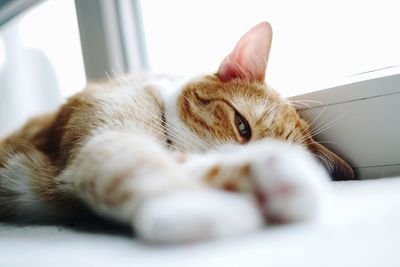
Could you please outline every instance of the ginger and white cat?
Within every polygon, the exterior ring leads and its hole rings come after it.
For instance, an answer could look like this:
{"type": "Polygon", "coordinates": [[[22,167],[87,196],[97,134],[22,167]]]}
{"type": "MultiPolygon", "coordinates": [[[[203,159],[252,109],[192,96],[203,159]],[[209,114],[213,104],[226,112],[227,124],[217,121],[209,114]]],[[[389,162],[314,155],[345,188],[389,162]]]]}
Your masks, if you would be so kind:
{"type": "Polygon", "coordinates": [[[313,140],[308,123],[300,118],[293,106],[265,84],[264,80],[272,36],[270,24],[264,22],[257,25],[243,36],[233,50],[222,62],[217,73],[187,80],[158,75],[139,75],[119,78],[109,82],[93,84],[71,98],[56,112],[32,119],[21,129],[0,142],[0,216],[2,220],[33,223],[65,220],[74,216],[81,216],[90,210],[101,216],[133,227],[141,239],[156,242],[178,242],[227,236],[256,230],[268,222],[281,223],[309,219],[319,212],[329,185],[329,177],[323,166],[336,178],[353,178],[353,173],[348,164],[324,147],[313,140]]]}

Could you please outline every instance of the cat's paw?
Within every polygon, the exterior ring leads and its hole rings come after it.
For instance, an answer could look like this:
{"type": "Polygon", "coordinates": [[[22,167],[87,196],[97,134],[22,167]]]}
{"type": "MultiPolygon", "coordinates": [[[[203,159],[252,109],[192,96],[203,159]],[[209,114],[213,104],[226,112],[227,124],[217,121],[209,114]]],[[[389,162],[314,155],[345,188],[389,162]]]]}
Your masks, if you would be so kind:
{"type": "Polygon", "coordinates": [[[326,172],[307,151],[298,146],[279,142],[264,142],[250,148],[248,152],[252,156],[251,165],[251,174],[254,182],[255,194],[268,222],[282,223],[305,220],[317,217],[323,208],[329,196],[329,177],[326,172]]]}
{"type": "Polygon", "coordinates": [[[263,219],[258,207],[252,198],[245,195],[226,192],[209,189],[204,190],[172,192],[167,194],[148,199],[143,203],[135,214],[133,223],[137,235],[145,241],[159,243],[175,243],[197,241],[234,235],[253,231],[259,228],[263,225],[263,219]]]}

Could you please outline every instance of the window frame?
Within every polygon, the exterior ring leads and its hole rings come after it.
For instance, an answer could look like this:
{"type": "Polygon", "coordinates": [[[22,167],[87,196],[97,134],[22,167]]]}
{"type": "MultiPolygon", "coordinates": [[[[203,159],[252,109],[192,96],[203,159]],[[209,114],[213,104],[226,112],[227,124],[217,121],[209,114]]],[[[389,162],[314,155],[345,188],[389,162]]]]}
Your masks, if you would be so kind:
{"type": "Polygon", "coordinates": [[[0,25],[4,25],[17,16],[30,8],[45,0],[9,0],[1,4],[0,9],[0,25]]]}
{"type": "Polygon", "coordinates": [[[75,0],[81,42],[86,74],[86,76],[89,81],[105,79],[134,71],[143,71],[148,69],[148,62],[143,30],[142,20],[140,12],[140,3],[136,0],[120,0],[116,1],[102,0],[75,0]]]}
{"type": "Polygon", "coordinates": [[[400,176],[400,144],[399,140],[400,132],[400,125],[398,117],[400,113],[400,98],[400,67],[393,67],[353,76],[341,84],[325,89],[298,95],[288,98],[295,103],[306,101],[298,107],[301,116],[313,125],[310,126],[318,128],[324,124],[330,123],[325,130],[316,135],[315,139],[347,159],[354,168],[359,179],[366,179],[396,176],[400,176]]]}

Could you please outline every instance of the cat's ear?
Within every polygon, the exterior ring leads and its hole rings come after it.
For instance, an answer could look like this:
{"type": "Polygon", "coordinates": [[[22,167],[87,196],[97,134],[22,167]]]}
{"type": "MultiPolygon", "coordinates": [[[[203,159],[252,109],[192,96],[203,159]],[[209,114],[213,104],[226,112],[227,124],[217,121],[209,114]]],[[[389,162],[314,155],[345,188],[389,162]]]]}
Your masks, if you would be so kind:
{"type": "Polygon", "coordinates": [[[244,79],[254,81],[263,82],[265,78],[265,74],[269,56],[272,38],[272,28],[268,22],[262,22],[254,27],[243,36],[236,45],[232,52],[221,63],[217,74],[220,79],[225,82],[235,78],[244,79]]]}
{"type": "Polygon", "coordinates": [[[308,147],[314,155],[322,164],[328,171],[334,180],[351,180],[355,178],[355,175],[353,170],[348,163],[347,163],[341,158],[337,155],[322,145],[313,141],[308,147]]]}

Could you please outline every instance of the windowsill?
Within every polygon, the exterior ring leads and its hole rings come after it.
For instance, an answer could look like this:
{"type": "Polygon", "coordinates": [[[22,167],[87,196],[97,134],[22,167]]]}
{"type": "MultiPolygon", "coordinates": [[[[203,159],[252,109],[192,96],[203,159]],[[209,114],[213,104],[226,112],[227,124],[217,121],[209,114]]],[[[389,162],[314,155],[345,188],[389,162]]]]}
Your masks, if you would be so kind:
{"type": "Polygon", "coordinates": [[[339,80],[328,82],[318,87],[326,89],[313,90],[309,90],[309,92],[288,97],[289,99],[298,101],[303,100],[313,100],[307,103],[308,105],[304,107],[299,107],[299,109],[306,109],[310,107],[316,107],[336,104],[344,102],[348,102],[356,100],[400,93],[400,66],[393,66],[382,69],[374,70],[366,72],[345,77],[339,80]]]}
{"type": "Polygon", "coordinates": [[[310,122],[312,130],[316,132],[315,139],[319,141],[346,159],[354,168],[359,178],[364,179],[400,175],[400,142],[396,142],[400,135],[400,125],[397,120],[400,112],[400,67],[393,67],[352,76],[329,88],[288,98],[295,104],[303,118],[310,122]]]}

